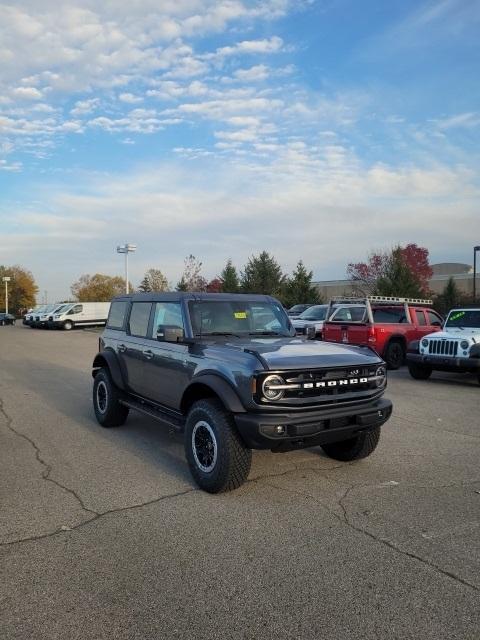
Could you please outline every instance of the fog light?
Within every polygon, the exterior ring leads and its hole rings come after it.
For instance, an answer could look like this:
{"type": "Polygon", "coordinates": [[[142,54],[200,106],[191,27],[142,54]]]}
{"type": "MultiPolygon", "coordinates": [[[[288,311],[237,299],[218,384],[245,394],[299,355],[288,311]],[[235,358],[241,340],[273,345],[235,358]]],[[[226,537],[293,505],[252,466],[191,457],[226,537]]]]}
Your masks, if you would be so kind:
{"type": "Polygon", "coordinates": [[[277,435],[281,435],[285,433],[285,427],[282,425],[277,425],[275,428],[275,432],[277,435]]]}

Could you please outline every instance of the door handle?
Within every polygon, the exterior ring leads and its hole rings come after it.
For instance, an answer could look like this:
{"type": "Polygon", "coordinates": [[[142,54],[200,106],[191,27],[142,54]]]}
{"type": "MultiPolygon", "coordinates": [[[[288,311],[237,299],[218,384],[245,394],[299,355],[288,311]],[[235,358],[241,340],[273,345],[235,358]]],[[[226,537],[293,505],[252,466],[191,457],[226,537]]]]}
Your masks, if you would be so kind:
{"type": "Polygon", "coordinates": [[[118,347],[118,351],[122,353],[124,353],[127,349],[126,345],[122,344],[121,343],[118,347]]]}
{"type": "Polygon", "coordinates": [[[150,350],[145,350],[144,349],[143,354],[147,359],[152,359],[154,357],[154,353],[150,350]]]}

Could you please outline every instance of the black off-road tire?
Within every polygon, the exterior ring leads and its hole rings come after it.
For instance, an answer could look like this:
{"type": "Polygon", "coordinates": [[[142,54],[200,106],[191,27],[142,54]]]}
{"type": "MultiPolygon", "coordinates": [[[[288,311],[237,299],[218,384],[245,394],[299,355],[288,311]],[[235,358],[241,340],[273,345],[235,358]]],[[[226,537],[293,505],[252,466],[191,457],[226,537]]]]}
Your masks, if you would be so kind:
{"type": "Polygon", "coordinates": [[[93,387],[93,404],[95,413],[97,420],[102,427],[108,428],[120,426],[124,424],[129,414],[129,408],[120,403],[121,391],[116,387],[111,378],[108,368],[101,368],[95,376],[93,387]]]}
{"type": "Polygon", "coordinates": [[[385,351],[385,360],[388,369],[392,370],[396,370],[400,368],[403,364],[405,359],[405,349],[403,345],[400,341],[396,340],[392,340],[388,345],[385,351]]]}
{"type": "Polygon", "coordinates": [[[251,466],[252,452],[245,444],[237,430],[232,416],[224,407],[220,401],[215,399],[208,399],[198,401],[192,405],[187,417],[185,432],[185,453],[192,476],[199,487],[203,490],[210,493],[217,493],[229,491],[237,488],[243,484],[248,476],[251,466]],[[206,459],[202,458],[202,437],[204,446],[210,452],[212,459],[208,465],[206,459]],[[205,464],[201,467],[202,459],[205,464]]]}
{"type": "Polygon", "coordinates": [[[322,448],[328,457],[341,461],[352,461],[362,459],[367,457],[374,451],[378,444],[382,427],[376,427],[367,431],[361,433],[351,439],[322,445],[322,448]]]}
{"type": "Polygon", "coordinates": [[[408,364],[408,369],[411,377],[417,380],[425,380],[429,378],[433,372],[431,367],[412,362],[408,364]]]}

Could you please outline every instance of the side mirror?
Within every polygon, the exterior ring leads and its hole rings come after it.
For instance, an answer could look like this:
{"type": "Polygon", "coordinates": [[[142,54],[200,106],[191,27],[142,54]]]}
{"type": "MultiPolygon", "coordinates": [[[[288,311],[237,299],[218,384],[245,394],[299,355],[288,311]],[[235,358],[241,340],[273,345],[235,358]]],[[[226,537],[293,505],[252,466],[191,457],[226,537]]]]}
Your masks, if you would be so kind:
{"type": "Polygon", "coordinates": [[[435,321],[431,323],[431,326],[440,327],[442,327],[442,323],[439,321],[435,321]]]}
{"type": "Polygon", "coordinates": [[[174,342],[174,343],[183,341],[184,337],[184,332],[183,328],[178,326],[172,325],[158,325],[156,337],[158,341],[167,342],[174,342]]]}
{"type": "Polygon", "coordinates": [[[308,340],[315,340],[316,336],[316,330],[315,326],[307,326],[305,330],[305,334],[308,340]]]}

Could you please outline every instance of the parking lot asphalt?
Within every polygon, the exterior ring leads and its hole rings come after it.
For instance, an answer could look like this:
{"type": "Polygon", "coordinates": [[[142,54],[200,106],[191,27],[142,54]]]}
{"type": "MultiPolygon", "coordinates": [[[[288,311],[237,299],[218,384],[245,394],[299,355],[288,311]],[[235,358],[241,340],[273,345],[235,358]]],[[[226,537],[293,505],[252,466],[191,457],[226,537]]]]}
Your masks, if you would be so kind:
{"type": "Polygon", "coordinates": [[[91,366],[99,335],[88,331],[56,332],[17,327],[0,327],[0,635],[3,640],[213,638],[229,639],[361,639],[476,639],[480,638],[480,386],[474,377],[436,374],[428,381],[412,381],[405,369],[390,374],[388,395],[394,402],[394,416],[383,429],[380,445],[371,457],[358,463],[340,463],[326,458],[319,448],[283,454],[255,451],[249,481],[236,492],[213,496],[195,489],[184,458],[181,436],[169,432],[147,418],[132,413],[124,427],[104,431],[95,421],[91,404],[91,366]]]}

